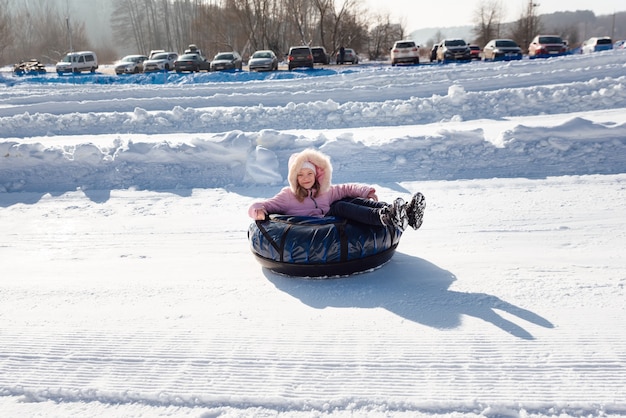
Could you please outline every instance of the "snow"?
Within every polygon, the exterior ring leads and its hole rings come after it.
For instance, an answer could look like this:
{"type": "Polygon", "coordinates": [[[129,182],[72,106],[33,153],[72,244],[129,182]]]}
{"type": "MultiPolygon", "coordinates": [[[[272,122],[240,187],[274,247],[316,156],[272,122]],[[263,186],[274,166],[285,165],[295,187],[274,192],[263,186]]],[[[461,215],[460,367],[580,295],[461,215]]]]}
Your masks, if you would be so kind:
{"type": "Polygon", "coordinates": [[[111,76],[104,73],[13,77],[8,71],[0,73],[0,332],[0,410],[4,416],[210,417],[214,416],[377,417],[569,417],[626,415],[626,260],[626,56],[623,50],[604,53],[508,63],[400,67],[378,64],[263,74],[230,73],[111,76]],[[335,182],[373,183],[383,201],[423,191],[428,203],[422,229],[406,231],[392,260],[376,270],[344,278],[317,280],[280,276],[261,268],[249,250],[247,207],[254,201],[272,196],[285,185],[288,155],[313,146],[332,156],[335,182]]]}

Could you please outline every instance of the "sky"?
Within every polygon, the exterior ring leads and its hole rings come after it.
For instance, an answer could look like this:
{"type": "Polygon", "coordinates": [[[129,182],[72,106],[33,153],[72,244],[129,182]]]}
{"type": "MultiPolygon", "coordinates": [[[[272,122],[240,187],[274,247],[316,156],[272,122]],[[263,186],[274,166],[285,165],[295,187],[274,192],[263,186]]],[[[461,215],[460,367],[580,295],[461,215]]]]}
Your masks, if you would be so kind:
{"type": "MultiPolygon", "coordinates": [[[[424,28],[461,26],[473,24],[472,18],[476,9],[481,2],[477,0],[470,1],[444,0],[421,2],[413,0],[365,0],[371,11],[387,12],[395,19],[404,18],[408,32],[424,28]]],[[[614,12],[626,11],[626,5],[623,0],[599,0],[591,2],[584,0],[537,0],[539,13],[546,14],[561,11],[592,10],[596,15],[610,14],[614,12]]],[[[515,20],[522,12],[527,4],[527,0],[514,0],[512,1],[503,1],[507,21],[515,20]]]]}

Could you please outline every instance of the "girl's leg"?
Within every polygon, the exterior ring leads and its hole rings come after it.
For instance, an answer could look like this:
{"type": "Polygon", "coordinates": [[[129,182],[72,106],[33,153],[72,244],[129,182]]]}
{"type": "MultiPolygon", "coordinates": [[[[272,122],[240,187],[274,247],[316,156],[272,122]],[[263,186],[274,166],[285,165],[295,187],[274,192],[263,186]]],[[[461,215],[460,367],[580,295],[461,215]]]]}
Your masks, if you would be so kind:
{"type": "Polygon", "coordinates": [[[381,220],[381,209],[386,207],[388,205],[383,202],[377,202],[372,200],[359,198],[348,198],[334,202],[331,206],[328,215],[331,216],[341,217],[350,220],[366,224],[379,226],[383,224],[381,220]]]}
{"type": "Polygon", "coordinates": [[[376,201],[371,199],[367,199],[358,197],[356,198],[347,198],[342,200],[347,201],[354,204],[368,207],[373,208],[383,208],[389,205],[385,202],[376,201]]]}

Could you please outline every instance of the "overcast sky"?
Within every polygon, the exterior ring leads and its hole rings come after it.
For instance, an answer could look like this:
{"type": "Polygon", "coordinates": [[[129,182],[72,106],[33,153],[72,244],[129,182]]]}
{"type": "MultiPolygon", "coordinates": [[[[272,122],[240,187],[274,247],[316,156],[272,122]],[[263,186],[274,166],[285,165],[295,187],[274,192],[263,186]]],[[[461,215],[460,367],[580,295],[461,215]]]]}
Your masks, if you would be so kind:
{"type": "MultiPolygon", "coordinates": [[[[431,0],[427,1],[407,0],[364,0],[371,11],[389,13],[394,21],[402,21],[409,33],[414,30],[435,27],[445,27],[469,25],[473,25],[472,17],[481,0],[464,1],[460,0],[431,0]]],[[[596,15],[612,14],[614,12],[626,11],[626,2],[622,0],[535,0],[539,5],[537,14],[545,14],[561,11],[592,10],[596,15]]],[[[505,21],[512,21],[517,19],[528,4],[528,0],[501,0],[505,10],[506,16],[505,21]]]]}

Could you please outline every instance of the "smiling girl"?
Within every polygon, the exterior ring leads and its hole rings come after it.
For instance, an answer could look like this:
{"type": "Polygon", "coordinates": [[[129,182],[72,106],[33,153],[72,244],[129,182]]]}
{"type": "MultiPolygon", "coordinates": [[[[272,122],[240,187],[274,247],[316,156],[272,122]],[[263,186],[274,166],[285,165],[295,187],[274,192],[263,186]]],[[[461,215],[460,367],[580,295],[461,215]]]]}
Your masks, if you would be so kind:
{"type": "Polygon", "coordinates": [[[332,167],[328,156],[314,149],[307,149],[290,157],[288,165],[288,179],[290,186],[284,188],[273,198],[252,204],[248,211],[250,217],[257,220],[265,220],[269,214],[279,214],[295,216],[311,216],[315,217],[334,216],[371,225],[396,227],[404,231],[409,224],[415,230],[421,226],[426,201],[421,193],[417,192],[407,204],[402,198],[395,199],[393,203],[379,202],[374,187],[354,183],[335,185],[331,185],[332,167]]]}

